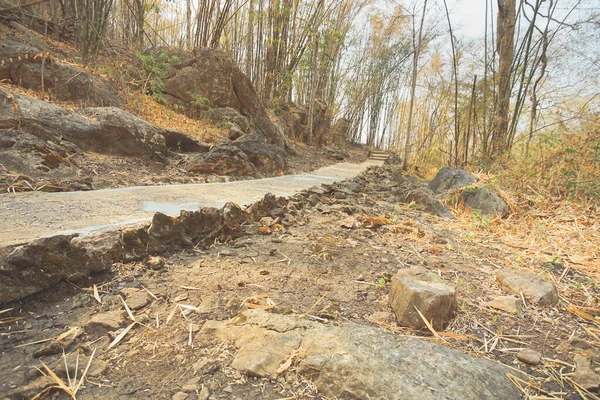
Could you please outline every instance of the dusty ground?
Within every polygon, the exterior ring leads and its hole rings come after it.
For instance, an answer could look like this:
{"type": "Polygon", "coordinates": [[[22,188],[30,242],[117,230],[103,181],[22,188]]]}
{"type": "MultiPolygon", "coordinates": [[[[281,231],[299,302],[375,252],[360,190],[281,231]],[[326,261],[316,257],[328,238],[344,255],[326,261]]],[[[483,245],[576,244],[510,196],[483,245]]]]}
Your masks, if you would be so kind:
{"type": "MultiPolygon", "coordinates": [[[[112,338],[92,329],[74,339],[66,338],[66,353],[80,352],[79,370],[84,370],[89,356],[94,355],[90,370],[76,396],[81,399],[168,398],[183,390],[190,399],[210,399],[265,398],[320,398],[313,385],[295,374],[294,366],[276,380],[248,378],[227,366],[236,350],[227,342],[209,346],[197,340],[196,333],[205,320],[230,318],[248,304],[274,305],[271,312],[299,315],[329,324],[355,323],[380,326],[402,335],[417,335],[464,351],[475,356],[496,360],[527,374],[523,389],[529,398],[596,399],[599,394],[587,393],[572,383],[573,355],[578,352],[600,361],[600,332],[597,282],[578,271],[578,266],[542,255],[531,256],[487,234],[486,225],[494,222],[475,218],[469,221],[450,222],[418,212],[412,205],[398,204],[388,188],[374,180],[360,193],[341,198],[316,193],[318,204],[297,210],[289,208],[290,225],[280,230],[265,229],[265,234],[249,234],[231,242],[202,250],[176,249],[159,260],[115,265],[111,273],[82,282],[67,283],[17,304],[6,305],[7,310],[0,315],[0,370],[2,374],[0,397],[12,393],[8,398],[30,398],[46,387],[50,378],[41,378],[42,361],[67,381],[61,350],[42,350],[48,345],[37,341],[58,337],[72,327],[85,326],[95,313],[124,309],[120,294],[133,304],[135,295],[145,299],[134,313],[138,322],[117,345],[108,350],[112,338]],[[435,340],[428,332],[416,332],[397,326],[387,304],[388,280],[398,269],[419,264],[439,274],[444,281],[457,287],[460,308],[450,327],[435,340]],[[550,310],[527,305],[521,317],[489,308],[484,304],[496,295],[504,294],[495,281],[495,271],[506,266],[534,271],[557,283],[562,302],[550,310]],[[543,364],[533,368],[516,360],[515,355],[523,347],[542,352],[543,364]],[[93,298],[93,283],[98,287],[101,304],[93,298]],[[382,217],[390,224],[380,226],[372,217],[382,217]]],[[[52,398],[67,398],[56,389],[52,398]]],[[[74,356],[67,363],[73,369],[74,356]]]]}

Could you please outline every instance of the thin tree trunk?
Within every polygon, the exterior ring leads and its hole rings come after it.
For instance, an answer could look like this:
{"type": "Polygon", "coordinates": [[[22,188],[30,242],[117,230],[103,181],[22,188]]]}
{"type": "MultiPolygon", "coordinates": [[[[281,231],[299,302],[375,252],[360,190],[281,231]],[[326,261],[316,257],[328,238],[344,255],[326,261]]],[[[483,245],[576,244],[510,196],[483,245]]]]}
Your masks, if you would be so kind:
{"type": "Polygon", "coordinates": [[[411,145],[412,124],[415,95],[418,73],[418,63],[422,45],[422,33],[425,17],[427,4],[427,0],[424,0],[423,8],[418,35],[418,39],[415,41],[415,35],[414,16],[413,19],[413,65],[411,77],[410,99],[408,117],[406,133],[403,165],[403,169],[407,170],[408,164],[408,159],[410,155],[411,145]]]}

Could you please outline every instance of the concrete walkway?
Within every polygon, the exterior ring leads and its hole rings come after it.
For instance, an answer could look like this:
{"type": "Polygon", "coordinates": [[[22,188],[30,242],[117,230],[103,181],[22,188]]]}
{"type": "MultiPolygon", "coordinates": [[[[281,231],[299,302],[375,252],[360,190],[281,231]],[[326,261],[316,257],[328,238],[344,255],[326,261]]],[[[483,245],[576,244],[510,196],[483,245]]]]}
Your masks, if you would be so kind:
{"type": "Polygon", "coordinates": [[[19,244],[41,237],[61,233],[83,233],[150,220],[155,212],[159,211],[169,215],[179,215],[180,210],[194,210],[204,206],[220,207],[229,201],[244,205],[250,204],[268,193],[284,196],[291,195],[300,190],[324,183],[330,183],[354,177],[370,165],[382,165],[381,161],[369,160],[361,164],[341,163],[319,169],[309,174],[289,175],[272,178],[221,183],[132,187],[82,192],[49,193],[33,192],[0,195],[0,246],[19,244]]]}

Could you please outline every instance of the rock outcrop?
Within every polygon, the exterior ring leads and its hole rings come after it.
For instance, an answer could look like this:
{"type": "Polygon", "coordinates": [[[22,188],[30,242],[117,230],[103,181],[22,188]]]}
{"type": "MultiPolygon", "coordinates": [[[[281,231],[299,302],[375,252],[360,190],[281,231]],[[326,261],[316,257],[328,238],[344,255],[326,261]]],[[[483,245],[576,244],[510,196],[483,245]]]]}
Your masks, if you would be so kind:
{"type": "MultiPolygon", "coordinates": [[[[289,148],[290,146],[284,134],[279,128],[269,117],[261,99],[256,92],[249,78],[240,70],[232,59],[223,51],[211,49],[200,49],[197,54],[187,53],[171,49],[160,49],[156,50],[176,56],[181,60],[173,64],[171,69],[166,74],[163,92],[167,101],[183,106],[190,112],[205,108],[232,108],[248,119],[254,130],[267,138],[270,143],[283,148],[289,148]]],[[[212,110],[212,114],[218,113],[212,110]]]]}
{"type": "Polygon", "coordinates": [[[23,246],[0,248],[0,304],[20,299],[50,287],[59,281],[66,278],[75,280],[91,273],[106,270],[121,257],[121,247],[118,233],[103,233],[98,235],[79,237],[72,235],[61,235],[40,239],[23,246]]]}
{"type": "Polygon", "coordinates": [[[460,188],[474,184],[477,181],[475,177],[466,171],[449,167],[443,167],[438,172],[434,179],[430,182],[428,186],[436,195],[452,189],[460,188]]]}
{"type": "MultiPolygon", "coordinates": [[[[168,149],[177,150],[184,146],[187,150],[206,151],[207,147],[183,133],[156,127],[117,107],[80,108],[77,113],[52,103],[14,93],[4,88],[0,88],[0,129],[17,130],[27,133],[25,146],[32,143],[32,136],[39,138],[47,148],[59,147],[72,153],[80,150],[120,156],[147,156],[164,155],[168,149]]],[[[14,139],[5,139],[10,142],[14,139]]],[[[55,152],[61,154],[60,150],[55,152]]]]}
{"type": "Polygon", "coordinates": [[[505,201],[495,192],[485,187],[472,187],[477,181],[475,177],[466,171],[449,167],[445,167],[440,169],[434,179],[427,185],[435,194],[442,194],[455,189],[458,193],[458,202],[468,209],[475,210],[485,216],[497,215],[503,218],[508,212],[508,207],[505,201]]]}
{"type": "MultiPolygon", "coordinates": [[[[51,46],[45,45],[39,38],[28,40],[31,36],[21,33],[20,35],[10,32],[3,37],[0,49],[0,80],[6,80],[28,89],[47,92],[51,99],[66,102],[70,102],[78,106],[123,106],[123,101],[116,95],[108,81],[81,68],[61,60],[55,53],[47,49],[51,46]]],[[[19,26],[20,30],[26,30],[26,28],[19,26]]]]}
{"type": "Polygon", "coordinates": [[[279,175],[283,174],[287,167],[286,153],[283,148],[267,142],[264,136],[254,133],[251,134],[241,135],[231,143],[219,144],[214,146],[206,153],[192,157],[187,166],[187,171],[198,173],[211,173],[221,175],[232,175],[245,176],[254,175],[258,172],[279,175]]]}
{"type": "Polygon", "coordinates": [[[231,341],[239,349],[232,362],[232,367],[250,376],[275,378],[286,373],[277,371],[299,348],[303,355],[297,358],[296,370],[303,378],[313,381],[320,393],[330,398],[359,399],[436,399],[449,398],[466,400],[497,399],[521,399],[520,392],[507,377],[508,369],[500,364],[469,356],[461,352],[430,342],[411,337],[396,335],[383,329],[350,324],[334,326],[317,323],[291,316],[273,314],[260,310],[247,310],[229,321],[207,321],[200,331],[201,341],[231,341]]]}

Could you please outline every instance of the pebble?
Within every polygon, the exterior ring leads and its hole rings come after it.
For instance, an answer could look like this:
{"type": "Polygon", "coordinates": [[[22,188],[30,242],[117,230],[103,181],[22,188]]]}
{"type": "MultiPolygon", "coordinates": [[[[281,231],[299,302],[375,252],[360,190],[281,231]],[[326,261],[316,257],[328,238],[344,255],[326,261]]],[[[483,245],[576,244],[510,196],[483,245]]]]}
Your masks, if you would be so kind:
{"type": "Polygon", "coordinates": [[[541,363],[542,355],[537,351],[530,349],[524,348],[519,351],[517,355],[517,359],[526,364],[533,366],[539,365],[541,363]]]}
{"type": "Polygon", "coordinates": [[[188,398],[188,394],[184,392],[179,392],[172,396],[172,400],[184,400],[188,398]]]}

